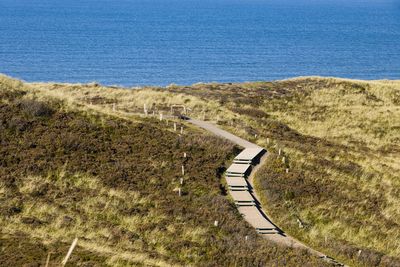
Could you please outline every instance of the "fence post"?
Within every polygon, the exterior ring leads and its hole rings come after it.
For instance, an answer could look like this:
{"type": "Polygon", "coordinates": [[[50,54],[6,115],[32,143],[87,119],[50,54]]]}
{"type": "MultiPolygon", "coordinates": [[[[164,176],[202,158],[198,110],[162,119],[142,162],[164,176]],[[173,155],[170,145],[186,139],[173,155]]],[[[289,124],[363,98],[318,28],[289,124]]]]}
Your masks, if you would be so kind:
{"type": "Polygon", "coordinates": [[[78,238],[75,238],[70,247],[68,252],[66,256],[62,262],[62,264],[61,262],[62,266],[65,266],[74,249],[77,244],[78,240],[78,238]]]}
{"type": "Polygon", "coordinates": [[[50,262],[50,259],[52,252],[49,252],[47,256],[45,267],[48,267],[50,262]]]}

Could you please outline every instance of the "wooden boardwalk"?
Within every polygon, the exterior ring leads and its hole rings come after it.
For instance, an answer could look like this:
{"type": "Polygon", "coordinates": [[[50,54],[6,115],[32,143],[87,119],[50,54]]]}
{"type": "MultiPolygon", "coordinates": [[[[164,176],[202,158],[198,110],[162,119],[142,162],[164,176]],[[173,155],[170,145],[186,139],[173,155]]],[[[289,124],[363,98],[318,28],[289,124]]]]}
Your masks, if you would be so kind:
{"type": "Polygon", "coordinates": [[[244,148],[244,150],[234,159],[234,163],[229,167],[226,173],[226,179],[230,194],[243,217],[246,221],[256,229],[257,233],[261,234],[266,238],[278,244],[295,248],[304,249],[316,256],[326,261],[331,263],[335,266],[345,266],[332,258],[305,245],[299,241],[287,235],[270,220],[260,205],[256,192],[253,191],[253,178],[258,169],[265,161],[268,154],[266,150],[259,146],[219,128],[214,124],[207,122],[188,118],[189,122],[212,133],[230,141],[244,148]]]}

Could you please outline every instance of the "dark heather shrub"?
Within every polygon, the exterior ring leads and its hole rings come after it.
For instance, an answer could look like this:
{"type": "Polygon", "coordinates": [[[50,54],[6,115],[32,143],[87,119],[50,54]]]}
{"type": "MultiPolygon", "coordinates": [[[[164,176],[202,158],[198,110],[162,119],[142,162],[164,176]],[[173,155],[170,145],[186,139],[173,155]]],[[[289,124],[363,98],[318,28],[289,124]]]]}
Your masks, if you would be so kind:
{"type": "Polygon", "coordinates": [[[51,116],[54,112],[54,110],[45,103],[40,101],[32,100],[21,100],[17,102],[17,106],[23,111],[27,114],[32,116],[39,117],[47,117],[51,116]]]}

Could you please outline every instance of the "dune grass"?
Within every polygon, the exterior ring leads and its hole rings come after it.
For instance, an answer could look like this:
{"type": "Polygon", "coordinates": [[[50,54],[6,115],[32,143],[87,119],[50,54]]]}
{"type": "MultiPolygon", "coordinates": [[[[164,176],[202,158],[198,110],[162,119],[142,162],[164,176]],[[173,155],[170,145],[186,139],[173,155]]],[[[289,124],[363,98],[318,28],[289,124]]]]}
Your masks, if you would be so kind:
{"type": "Polygon", "coordinates": [[[260,171],[256,180],[257,189],[261,192],[263,204],[271,214],[273,219],[289,233],[309,244],[352,265],[363,266],[398,266],[400,262],[400,208],[400,164],[400,81],[356,81],[331,78],[305,77],[277,82],[269,82],[196,86],[172,89],[178,93],[183,93],[205,100],[219,101],[221,109],[228,110],[226,118],[222,115],[218,122],[221,126],[237,134],[269,148],[271,155],[266,166],[260,171]],[[283,150],[282,155],[278,155],[279,148],[283,150]],[[303,224],[299,228],[299,220],[303,224]]]}
{"type": "Polygon", "coordinates": [[[289,233],[310,245],[353,265],[360,266],[397,266],[400,256],[399,245],[400,204],[399,180],[400,156],[400,81],[366,81],[313,77],[304,77],[276,82],[261,82],[238,84],[200,84],[182,87],[127,89],[102,87],[96,84],[81,85],[63,84],[30,84],[26,89],[29,96],[38,99],[60,99],[71,110],[80,110],[88,114],[97,113],[131,119],[133,113],[142,114],[145,103],[150,114],[169,113],[171,104],[183,104],[190,108],[190,116],[215,122],[225,129],[268,148],[272,152],[267,165],[260,171],[256,181],[257,188],[261,193],[263,204],[271,214],[273,219],[289,233]],[[281,156],[276,155],[280,148],[283,152],[281,156]],[[286,163],[281,163],[284,155],[286,163]],[[298,221],[304,226],[300,229],[298,221]]]}
{"type": "MultiPolygon", "coordinates": [[[[186,126],[183,136],[173,131],[171,122],[134,115],[147,100],[162,110],[168,111],[168,101],[188,103],[203,102],[195,97],[177,96],[172,92],[162,99],[164,92],[157,89],[145,89],[137,91],[104,88],[105,92],[96,85],[29,85],[4,77],[0,77],[0,243],[1,249],[0,266],[44,265],[47,255],[51,253],[51,266],[58,266],[72,240],[78,236],[79,241],[68,266],[304,266],[325,266],[323,262],[305,252],[277,246],[260,237],[241,217],[226,196],[226,191],[221,182],[221,175],[226,164],[238,150],[233,145],[222,140],[186,126]],[[181,165],[185,165],[184,184],[180,185],[181,165]],[[120,101],[115,109],[109,104],[116,100],[120,101]],[[177,188],[181,188],[182,196],[178,195],[177,188]],[[216,219],[219,227],[213,226],[216,219]],[[185,151],[189,157],[182,157],[185,151]]],[[[211,109],[213,104],[206,104],[211,109]]]]}

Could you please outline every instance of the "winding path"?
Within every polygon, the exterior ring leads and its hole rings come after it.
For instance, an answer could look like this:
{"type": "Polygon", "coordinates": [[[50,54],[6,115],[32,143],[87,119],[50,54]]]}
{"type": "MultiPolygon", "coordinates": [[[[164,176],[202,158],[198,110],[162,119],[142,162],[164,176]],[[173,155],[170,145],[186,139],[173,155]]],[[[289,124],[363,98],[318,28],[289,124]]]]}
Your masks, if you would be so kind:
{"type": "MultiPolygon", "coordinates": [[[[309,247],[292,237],[285,234],[277,225],[278,232],[275,234],[264,234],[263,237],[276,243],[282,245],[306,250],[310,253],[331,263],[336,266],[346,266],[331,258],[324,254],[309,247]]],[[[204,129],[214,134],[230,141],[244,148],[259,148],[259,146],[246,140],[241,138],[226,131],[221,129],[215,125],[211,123],[199,120],[188,118],[188,122],[199,127],[204,129]]],[[[263,155],[263,156],[260,160],[259,164],[254,167],[253,170],[248,178],[251,188],[254,188],[254,179],[255,175],[259,169],[265,162],[268,156],[268,152],[263,155]]],[[[256,202],[260,203],[259,198],[256,191],[252,189],[251,193],[256,201],[256,202]]],[[[273,222],[269,218],[267,213],[259,205],[259,208],[268,221],[273,222]]],[[[249,219],[245,217],[246,220],[250,223],[251,218],[249,219]]]]}

